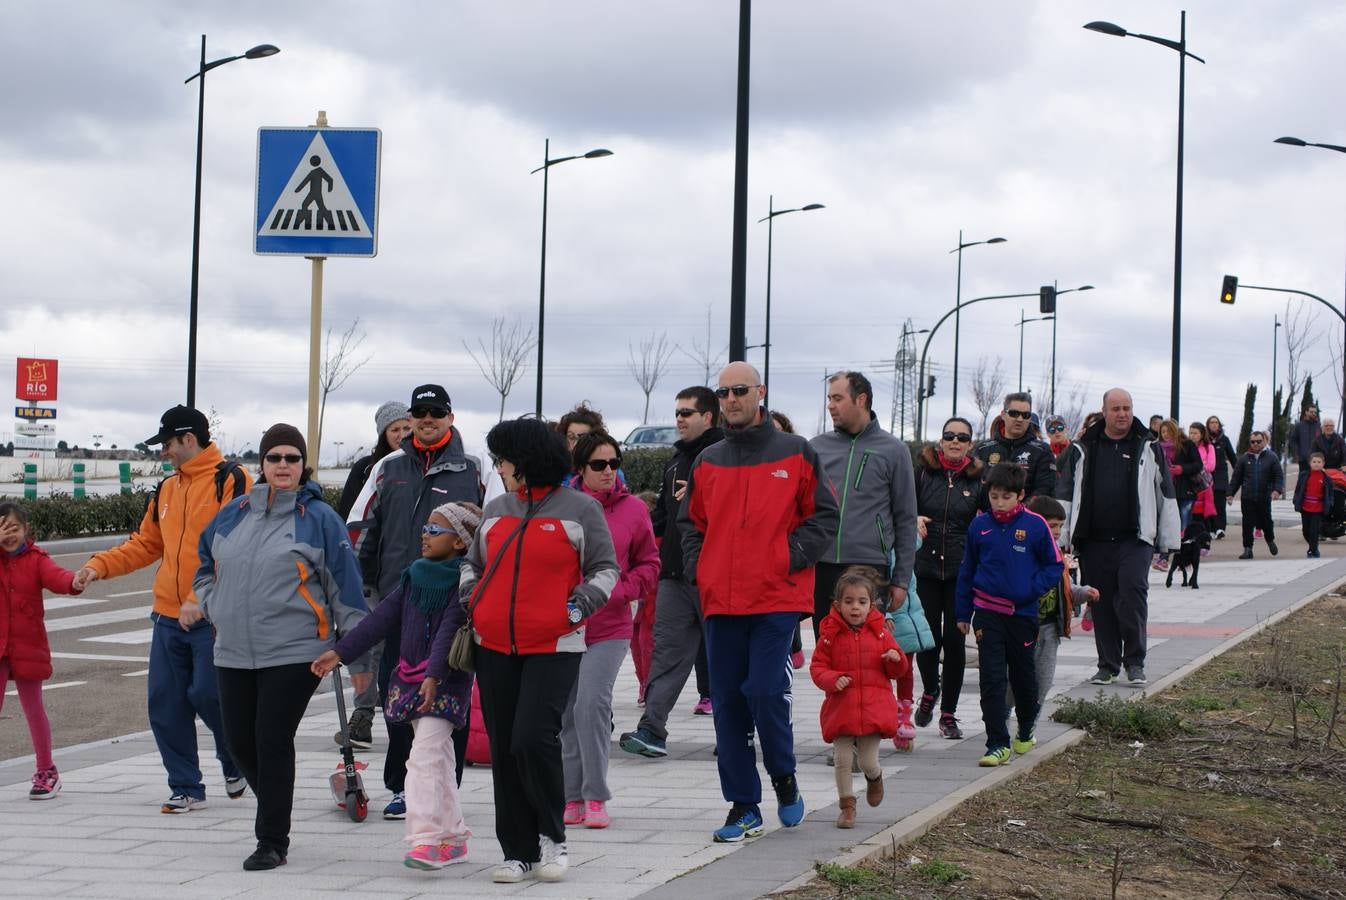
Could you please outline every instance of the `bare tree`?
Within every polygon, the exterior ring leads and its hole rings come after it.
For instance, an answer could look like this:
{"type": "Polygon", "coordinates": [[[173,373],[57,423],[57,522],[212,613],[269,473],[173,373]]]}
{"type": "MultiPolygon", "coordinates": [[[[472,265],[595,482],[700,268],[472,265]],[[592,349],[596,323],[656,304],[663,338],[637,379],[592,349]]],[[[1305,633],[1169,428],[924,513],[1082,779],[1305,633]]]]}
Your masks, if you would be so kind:
{"type": "Polygon", "coordinates": [[[713,342],[711,324],[711,307],[708,303],[706,311],[706,339],[704,345],[693,338],[691,351],[678,347],[679,351],[695,362],[704,372],[703,384],[709,385],[711,381],[711,375],[723,365],[722,360],[728,346],[718,352],[712,352],[713,342]]]}
{"type": "Polygon", "coordinates": [[[499,420],[503,420],[504,409],[507,397],[526,369],[527,360],[537,344],[531,327],[524,329],[518,318],[508,323],[502,316],[492,320],[492,340],[489,347],[479,337],[477,342],[481,354],[480,358],[464,340],[463,345],[485,378],[500,396],[499,420]]]}
{"type": "Polygon", "coordinates": [[[367,334],[359,327],[358,316],[339,337],[334,348],[333,343],[333,330],[329,328],[325,337],[324,352],[319,375],[320,402],[319,411],[318,434],[312,452],[315,460],[320,456],[325,408],[329,395],[340,389],[352,375],[370,361],[372,354],[357,359],[357,353],[367,334]]]}
{"type": "Polygon", "coordinates": [[[1294,405],[1295,399],[1307,376],[1303,364],[1304,353],[1316,343],[1317,337],[1309,337],[1318,333],[1316,325],[1317,313],[1309,311],[1304,300],[1287,300],[1284,327],[1286,353],[1287,391],[1284,397],[1284,410],[1289,411],[1294,405]]]}
{"type": "Polygon", "coordinates": [[[972,387],[975,406],[981,415],[980,434],[985,435],[991,410],[1001,401],[1007,380],[1003,367],[1002,357],[996,356],[994,369],[989,369],[988,357],[980,356],[973,376],[972,387]]]}
{"type": "Polygon", "coordinates": [[[669,344],[666,332],[656,336],[652,333],[648,339],[640,341],[638,361],[635,348],[629,344],[629,370],[645,394],[645,405],[642,424],[647,423],[650,397],[660,379],[667,373],[670,359],[677,347],[669,344]]]}
{"type": "Polygon", "coordinates": [[[1066,434],[1072,439],[1077,435],[1085,417],[1090,410],[1086,410],[1086,400],[1090,393],[1090,383],[1076,381],[1071,386],[1068,393],[1058,405],[1056,413],[1065,420],[1066,434]]]}

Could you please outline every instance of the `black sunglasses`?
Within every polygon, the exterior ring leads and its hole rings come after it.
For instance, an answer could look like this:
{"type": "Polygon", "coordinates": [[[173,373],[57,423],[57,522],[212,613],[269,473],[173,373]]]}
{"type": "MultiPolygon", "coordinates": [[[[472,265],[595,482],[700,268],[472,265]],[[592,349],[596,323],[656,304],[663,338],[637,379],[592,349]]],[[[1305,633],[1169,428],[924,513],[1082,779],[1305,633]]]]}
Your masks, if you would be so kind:
{"type": "Polygon", "coordinates": [[[1031,411],[1005,410],[1004,414],[1012,418],[1023,419],[1030,419],[1032,414],[1031,411]]]}
{"type": "Polygon", "coordinates": [[[702,413],[698,410],[693,408],[677,408],[674,415],[678,418],[688,418],[702,413]]]}
{"type": "Polygon", "coordinates": [[[949,431],[944,431],[941,438],[945,441],[964,443],[970,443],[973,436],[969,433],[965,433],[949,431]]]}
{"type": "Polygon", "coordinates": [[[723,399],[727,398],[731,392],[737,397],[744,397],[758,385],[748,385],[740,384],[729,387],[719,387],[715,390],[715,394],[718,398],[723,399]]]}
{"type": "Polygon", "coordinates": [[[282,462],[290,464],[300,464],[303,460],[303,456],[299,454],[291,454],[269,453],[264,456],[265,461],[272,464],[278,464],[282,462]]]}
{"type": "Polygon", "coordinates": [[[1063,432],[1065,429],[1065,425],[1061,424],[1047,426],[1046,430],[1050,433],[1054,433],[1063,432]]]}
{"type": "Polygon", "coordinates": [[[412,407],[409,411],[409,415],[414,418],[424,418],[431,417],[437,419],[441,419],[446,417],[450,414],[448,410],[418,406],[412,407]]]}
{"type": "Polygon", "coordinates": [[[596,472],[601,472],[609,468],[615,472],[620,468],[621,462],[620,458],[610,460],[604,459],[591,459],[586,464],[590,469],[596,472]]]}

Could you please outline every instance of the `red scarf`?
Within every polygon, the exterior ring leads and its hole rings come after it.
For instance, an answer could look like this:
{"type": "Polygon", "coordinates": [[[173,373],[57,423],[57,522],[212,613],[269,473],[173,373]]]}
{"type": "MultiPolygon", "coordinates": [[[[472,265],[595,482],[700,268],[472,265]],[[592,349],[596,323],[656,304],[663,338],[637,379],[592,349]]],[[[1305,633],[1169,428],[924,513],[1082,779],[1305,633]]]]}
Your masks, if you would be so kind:
{"type": "Polygon", "coordinates": [[[1022,502],[1010,510],[1002,512],[991,510],[992,517],[998,524],[1007,524],[1020,514],[1024,507],[1022,502]]]}
{"type": "Polygon", "coordinates": [[[942,450],[937,450],[937,457],[944,470],[955,473],[959,473],[971,462],[971,458],[970,454],[964,456],[959,460],[955,462],[948,459],[942,450]]]}

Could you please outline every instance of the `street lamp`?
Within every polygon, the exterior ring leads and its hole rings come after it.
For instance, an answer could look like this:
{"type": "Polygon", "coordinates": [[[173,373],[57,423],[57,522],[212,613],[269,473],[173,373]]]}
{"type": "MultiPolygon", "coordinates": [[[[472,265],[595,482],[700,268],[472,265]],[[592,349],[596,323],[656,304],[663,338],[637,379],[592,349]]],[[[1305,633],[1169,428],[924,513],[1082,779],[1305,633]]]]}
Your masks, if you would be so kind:
{"type": "Polygon", "coordinates": [[[957,315],[961,307],[988,300],[999,299],[1012,299],[1039,296],[1039,292],[1002,295],[991,295],[975,298],[964,303],[957,304],[943,315],[931,328],[923,347],[918,372],[918,389],[917,393],[918,409],[916,423],[916,432],[918,439],[923,435],[925,424],[924,417],[927,410],[924,401],[926,397],[926,362],[929,346],[937,330],[949,317],[957,315]]]}
{"type": "Polygon", "coordinates": [[[549,138],[544,141],[544,164],[529,173],[544,172],[544,183],[542,213],[541,251],[537,353],[536,394],[536,414],[540,419],[543,408],[543,369],[545,306],[547,211],[549,168],[554,165],[576,159],[594,159],[613,155],[612,151],[602,148],[591,150],[583,154],[554,158],[549,157],[549,138]]]}
{"type": "Polygon", "coordinates": [[[1273,339],[1273,364],[1271,389],[1271,399],[1272,413],[1270,429],[1274,431],[1278,411],[1276,407],[1276,399],[1278,368],[1278,333],[1283,326],[1277,314],[1274,318],[1273,339]]]}
{"type": "Polygon", "coordinates": [[[208,71],[239,59],[256,59],[271,56],[281,52],[274,45],[262,44],[247,50],[244,54],[222,58],[210,62],[206,61],[206,36],[202,34],[199,70],[185,80],[185,84],[199,77],[198,117],[191,271],[189,313],[189,332],[186,406],[195,408],[196,355],[198,320],[199,257],[200,235],[205,76],[208,71]]]}
{"type": "MultiPolygon", "coordinates": [[[[1057,324],[1056,319],[1057,311],[1054,300],[1052,310],[1053,318],[1050,386],[1049,413],[1055,414],[1055,400],[1057,348],[1057,324]]],[[[1053,296],[1058,297],[1064,294],[1079,291],[1087,291],[1095,289],[1093,285],[1084,285],[1074,289],[1058,290],[1053,289],[1053,296]]]]}
{"type": "Polygon", "coordinates": [[[1024,336],[1024,325],[1027,323],[1041,321],[1055,321],[1055,316],[1051,315],[1029,318],[1025,318],[1023,309],[1021,307],[1020,314],[1020,321],[1018,325],[1020,335],[1018,383],[1018,391],[1023,392],[1024,336]]]}
{"type": "MultiPolygon", "coordinates": [[[[1275,143],[1299,147],[1314,147],[1346,153],[1346,147],[1338,145],[1305,141],[1299,138],[1286,136],[1276,139],[1275,143]]],[[[1346,421],[1346,336],[1344,336],[1343,345],[1343,369],[1341,417],[1339,421],[1346,421]]],[[[1343,302],[1343,309],[1346,309],[1346,298],[1343,302]]]]}
{"type": "Polygon", "coordinates": [[[1179,52],[1179,71],[1176,192],[1174,273],[1170,403],[1171,418],[1179,420],[1179,399],[1181,319],[1181,294],[1183,218],[1185,95],[1185,61],[1188,56],[1204,64],[1205,60],[1186,50],[1185,23],[1186,14],[1184,9],[1181,13],[1180,36],[1178,41],[1145,34],[1133,33],[1113,23],[1100,21],[1091,22],[1083,26],[1085,29],[1112,36],[1122,37],[1131,36],[1167,47],[1179,52]]]}
{"type": "Polygon", "coordinates": [[[986,244],[986,245],[1004,243],[1008,239],[1001,237],[994,237],[982,241],[964,242],[962,229],[960,229],[958,246],[949,253],[957,253],[957,279],[956,284],[955,327],[952,412],[952,416],[957,416],[959,351],[960,343],[961,275],[961,267],[962,251],[968,247],[986,244]]]}
{"type": "Polygon", "coordinates": [[[772,194],[769,198],[769,214],[757,222],[768,222],[768,253],[765,310],[765,328],[764,343],[760,345],[749,345],[745,350],[759,346],[765,349],[762,376],[763,383],[769,385],[770,335],[771,307],[772,245],[772,236],[775,217],[789,213],[800,211],[811,211],[826,208],[822,203],[811,203],[798,208],[773,210],[774,197],[772,194]]]}
{"type": "Polygon", "coordinates": [[[336,440],[334,443],[337,453],[337,467],[339,468],[341,465],[341,449],[344,443],[344,442],[340,440],[336,440]]]}

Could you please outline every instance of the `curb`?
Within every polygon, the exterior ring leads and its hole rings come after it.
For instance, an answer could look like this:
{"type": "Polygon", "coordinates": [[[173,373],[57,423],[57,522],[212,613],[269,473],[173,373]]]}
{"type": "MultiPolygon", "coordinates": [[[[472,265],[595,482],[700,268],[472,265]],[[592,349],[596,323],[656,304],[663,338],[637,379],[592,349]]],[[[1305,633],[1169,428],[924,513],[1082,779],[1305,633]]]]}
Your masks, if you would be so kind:
{"type": "MultiPolygon", "coordinates": [[[[844,853],[823,862],[852,867],[871,860],[888,858],[900,846],[919,838],[946,818],[963,802],[1003,782],[1027,773],[1082,741],[1088,734],[1083,730],[1071,729],[1042,746],[1040,755],[1035,752],[1026,766],[998,768],[993,772],[948,794],[938,802],[898,822],[844,853]]],[[[1225,641],[1146,686],[1145,690],[1130,694],[1131,699],[1145,697],[1178,683],[1209,662],[1326,595],[1340,591],[1346,582],[1345,576],[1320,588],[1225,641]]],[[[769,897],[806,887],[817,878],[816,867],[771,891],[769,897]]]]}
{"type": "Polygon", "coordinates": [[[46,541],[41,541],[40,546],[51,555],[76,554],[100,552],[118,546],[128,538],[129,534],[117,534],[115,535],[102,535],[46,541]]]}

